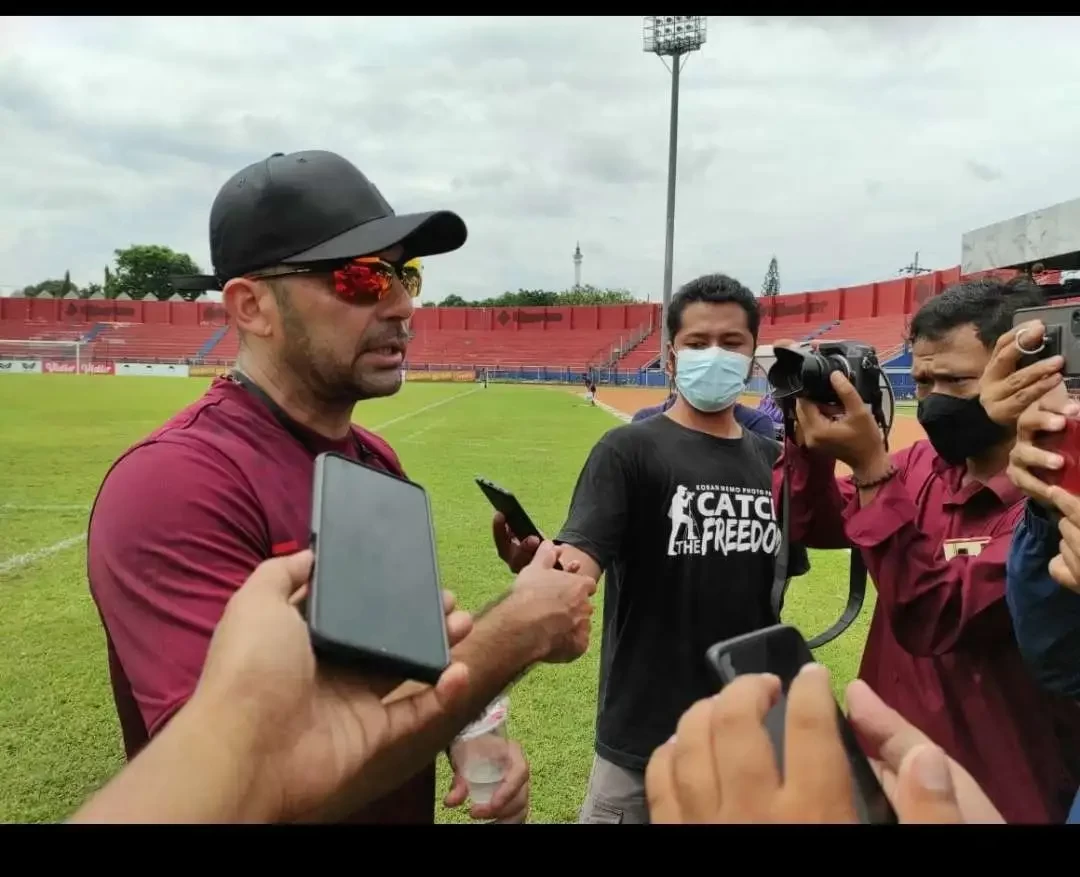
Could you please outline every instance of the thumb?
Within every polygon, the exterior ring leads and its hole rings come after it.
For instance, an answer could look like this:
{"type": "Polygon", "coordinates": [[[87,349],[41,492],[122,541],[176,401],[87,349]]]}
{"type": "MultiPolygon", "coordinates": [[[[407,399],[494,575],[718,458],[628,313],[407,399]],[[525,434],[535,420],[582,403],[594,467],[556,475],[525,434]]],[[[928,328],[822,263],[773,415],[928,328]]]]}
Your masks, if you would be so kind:
{"type": "Polygon", "coordinates": [[[965,822],[957,798],[947,757],[939,747],[931,744],[923,744],[913,748],[902,760],[897,778],[894,802],[900,822],[908,824],[960,824],[965,822]]]}
{"type": "Polygon", "coordinates": [[[468,786],[463,776],[455,770],[453,776],[450,789],[444,799],[444,806],[448,808],[454,808],[459,806],[464,803],[468,796],[468,786]]]}
{"type": "Polygon", "coordinates": [[[270,559],[260,564],[242,588],[251,591],[288,600],[297,591],[308,582],[313,564],[313,553],[309,550],[304,550],[294,554],[270,559]]]}
{"type": "Polygon", "coordinates": [[[557,551],[553,543],[549,540],[545,540],[539,546],[529,566],[538,566],[544,569],[553,569],[557,558],[557,551]]]}
{"type": "Polygon", "coordinates": [[[865,404],[855,388],[847,378],[840,372],[833,372],[830,376],[830,381],[847,414],[856,413],[865,404]]]}

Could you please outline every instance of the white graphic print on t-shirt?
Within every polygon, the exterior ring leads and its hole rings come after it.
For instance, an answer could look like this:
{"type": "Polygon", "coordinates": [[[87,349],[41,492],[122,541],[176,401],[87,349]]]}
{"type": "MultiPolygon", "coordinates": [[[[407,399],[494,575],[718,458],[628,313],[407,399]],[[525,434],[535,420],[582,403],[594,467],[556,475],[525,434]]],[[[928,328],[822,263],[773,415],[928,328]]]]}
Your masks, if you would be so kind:
{"type": "Polygon", "coordinates": [[[667,556],[705,555],[721,551],[725,555],[745,552],[775,554],[779,549],[781,534],[775,519],[771,491],[764,489],[710,485],[697,485],[692,489],[680,484],[671,499],[668,512],[671,524],[667,556]]]}

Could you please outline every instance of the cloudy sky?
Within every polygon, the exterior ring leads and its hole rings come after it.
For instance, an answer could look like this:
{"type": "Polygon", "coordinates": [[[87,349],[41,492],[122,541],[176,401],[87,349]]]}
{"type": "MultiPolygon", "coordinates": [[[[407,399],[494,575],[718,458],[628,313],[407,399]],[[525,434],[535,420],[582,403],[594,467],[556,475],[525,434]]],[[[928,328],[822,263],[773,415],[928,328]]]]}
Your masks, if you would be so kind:
{"type": "MultiPolygon", "coordinates": [[[[399,212],[447,207],[459,211],[470,227],[463,250],[427,261],[425,298],[457,293],[471,299],[519,287],[561,289],[573,284],[573,245],[582,242],[585,283],[629,289],[657,301],[662,285],[670,78],[660,60],[641,51],[641,18],[195,18],[0,18],[0,292],[70,272],[79,284],[100,280],[115,247],[158,242],[189,253],[208,270],[207,216],[218,187],[236,170],[273,152],[323,148],[344,154],[370,176],[399,212]]],[[[759,289],[771,255],[778,255],[783,291],[831,288],[893,277],[917,250],[931,268],[958,265],[962,232],[1080,195],[1078,20],[1045,18],[709,18],[707,43],[683,68],[675,261],[675,284],[720,269],[759,289]]]]}

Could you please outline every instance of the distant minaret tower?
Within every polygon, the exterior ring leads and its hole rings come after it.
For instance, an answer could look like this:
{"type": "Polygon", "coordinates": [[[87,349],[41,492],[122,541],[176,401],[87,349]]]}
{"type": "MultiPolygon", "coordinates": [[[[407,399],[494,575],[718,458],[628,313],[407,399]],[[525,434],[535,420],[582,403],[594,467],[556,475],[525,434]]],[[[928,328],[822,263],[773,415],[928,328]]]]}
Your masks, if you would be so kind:
{"type": "Polygon", "coordinates": [[[578,241],[573,257],[575,282],[574,283],[574,289],[580,289],[581,285],[581,269],[583,257],[580,247],[580,243],[578,241]]]}

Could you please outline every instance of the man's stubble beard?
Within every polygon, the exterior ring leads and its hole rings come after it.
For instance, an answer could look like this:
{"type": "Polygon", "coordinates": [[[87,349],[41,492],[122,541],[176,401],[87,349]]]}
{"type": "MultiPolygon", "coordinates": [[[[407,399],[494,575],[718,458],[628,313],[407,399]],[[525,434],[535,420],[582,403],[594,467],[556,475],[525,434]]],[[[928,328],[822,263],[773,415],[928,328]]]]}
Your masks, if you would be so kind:
{"type": "Polygon", "coordinates": [[[392,385],[387,381],[374,384],[357,377],[353,369],[355,360],[344,367],[337,366],[331,357],[322,356],[306,327],[290,307],[283,308],[284,340],[281,357],[286,368],[318,402],[328,407],[340,407],[351,406],[366,399],[395,395],[403,385],[400,370],[392,385]]]}

